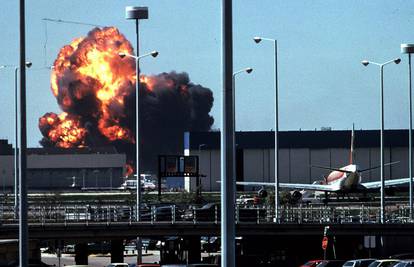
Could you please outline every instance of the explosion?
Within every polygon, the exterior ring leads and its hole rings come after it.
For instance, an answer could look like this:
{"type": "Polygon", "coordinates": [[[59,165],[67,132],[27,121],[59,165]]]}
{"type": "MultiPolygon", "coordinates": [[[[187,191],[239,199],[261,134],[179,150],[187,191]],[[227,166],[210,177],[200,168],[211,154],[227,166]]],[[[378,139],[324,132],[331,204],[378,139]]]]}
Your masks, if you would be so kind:
{"type": "Polygon", "coordinates": [[[49,139],[48,140],[55,144],[55,146],[63,148],[77,147],[81,147],[85,146],[84,138],[87,132],[85,128],[81,127],[78,119],[74,116],[69,116],[65,112],[59,115],[52,113],[47,113],[39,119],[39,126],[42,131],[42,135],[47,135],[49,139]]]}
{"type": "MultiPolygon", "coordinates": [[[[39,119],[39,128],[44,138],[39,142],[44,146],[52,146],[64,148],[92,146],[102,146],[113,145],[121,152],[126,152],[129,162],[135,162],[134,155],[135,132],[136,128],[135,123],[136,110],[135,101],[135,84],[137,80],[135,68],[135,59],[128,57],[120,58],[119,53],[133,54],[133,48],[129,41],[114,27],[96,28],[89,32],[87,36],[73,40],[70,44],[61,48],[54,63],[51,78],[51,89],[63,113],[59,115],[52,113],[47,113],[39,119]]],[[[153,162],[157,154],[166,153],[179,153],[183,150],[180,145],[183,131],[208,131],[215,120],[209,115],[214,99],[210,89],[191,83],[187,73],[170,72],[149,76],[141,75],[138,79],[140,83],[140,99],[141,142],[145,158],[150,158],[153,162]]]]}

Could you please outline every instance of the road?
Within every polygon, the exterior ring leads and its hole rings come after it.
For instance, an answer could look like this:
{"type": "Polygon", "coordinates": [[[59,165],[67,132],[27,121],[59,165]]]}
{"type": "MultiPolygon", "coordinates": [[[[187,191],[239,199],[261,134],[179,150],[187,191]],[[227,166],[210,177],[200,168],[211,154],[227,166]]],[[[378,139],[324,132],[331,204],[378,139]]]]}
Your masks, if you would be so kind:
{"type": "MultiPolygon", "coordinates": [[[[92,255],[88,257],[89,266],[94,267],[103,267],[107,266],[110,262],[110,256],[98,256],[92,255]]],[[[148,251],[148,253],[143,255],[143,263],[153,263],[159,261],[159,251],[148,251]]],[[[50,254],[42,253],[42,261],[47,264],[52,265],[58,266],[58,259],[56,254],[50,254]]],[[[74,255],[67,254],[63,254],[61,258],[61,266],[70,265],[74,265],[75,263],[74,259],[74,255]]],[[[136,256],[128,256],[124,258],[124,262],[129,263],[136,263],[136,256]]]]}

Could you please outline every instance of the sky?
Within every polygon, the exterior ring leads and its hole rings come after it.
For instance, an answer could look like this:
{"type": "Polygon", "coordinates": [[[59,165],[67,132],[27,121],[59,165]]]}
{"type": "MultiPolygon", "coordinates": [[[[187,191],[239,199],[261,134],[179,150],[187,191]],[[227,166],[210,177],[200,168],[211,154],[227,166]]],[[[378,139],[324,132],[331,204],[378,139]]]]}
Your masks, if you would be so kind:
{"type": "MultiPolygon", "coordinates": [[[[250,75],[243,73],[236,77],[236,129],[244,131],[269,130],[274,128],[274,50],[271,42],[254,43],[252,37],[257,36],[278,39],[279,99],[279,130],[309,130],[331,127],[335,130],[350,129],[355,122],[355,129],[378,129],[380,124],[380,84],[379,67],[374,65],[363,66],[360,62],[365,59],[381,63],[400,56],[403,60],[399,65],[391,64],[384,67],[385,129],[403,129],[408,127],[408,74],[407,55],[400,54],[400,44],[414,42],[414,1],[398,0],[334,0],[240,0],[233,1],[234,59],[234,71],[251,66],[254,70],[250,75]]],[[[115,26],[135,45],[136,36],[134,22],[125,19],[125,6],[149,6],[149,19],[140,23],[140,53],[157,50],[161,53],[156,59],[147,58],[140,63],[143,74],[155,74],[171,71],[187,72],[192,82],[210,88],[213,92],[215,99],[211,115],[215,118],[214,129],[221,128],[222,56],[221,51],[221,0],[159,0],[155,1],[85,0],[26,0],[27,59],[33,62],[32,68],[27,71],[27,105],[28,147],[39,147],[40,133],[38,129],[38,118],[47,112],[61,112],[50,90],[50,70],[44,67],[52,65],[59,49],[75,38],[86,35],[91,26],[45,22],[43,18],[82,22],[107,26],[115,26]]],[[[0,65],[18,65],[19,46],[18,1],[0,1],[0,65]]],[[[14,130],[14,73],[11,69],[0,69],[0,138],[9,140],[13,144],[14,130]]]]}

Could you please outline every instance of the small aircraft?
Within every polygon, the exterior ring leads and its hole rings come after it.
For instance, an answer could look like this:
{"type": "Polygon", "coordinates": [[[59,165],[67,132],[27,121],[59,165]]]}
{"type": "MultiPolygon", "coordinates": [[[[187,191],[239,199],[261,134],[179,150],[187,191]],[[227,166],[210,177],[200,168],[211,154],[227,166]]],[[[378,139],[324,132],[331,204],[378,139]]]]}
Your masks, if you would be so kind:
{"type": "MultiPolygon", "coordinates": [[[[351,136],[350,164],[340,168],[334,168],[323,166],[310,166],[312,167],[324,169],[332,171],[321,181],[316,181],[312,184],[290,183],[279,183],[279,187],[283,189],[293,190],[292,197],[299,200],[305,192],[312,191],[330,193],[345,194],[355,192],[360,192],[364,193],[381,188],[381,181],[367,182],[362,182],[361,173],[374,169],[380,168],[382,166],[377,166],[364,169],[360,169],[358,165],[354,164],[353,160],[354,158],[354,128],[353,126],[351,136]]],[[[410,178],[401,178],[399,179],[385,180],[385,187],[397,186],[409,183],[410,178]]],[[[236,182],[237,185],[246,185],[268,187],[274,187],[274,183],[264,182],[236,182]]],[[[384,166],[389,166],[398,162],[385,163],[384,166]]]]}

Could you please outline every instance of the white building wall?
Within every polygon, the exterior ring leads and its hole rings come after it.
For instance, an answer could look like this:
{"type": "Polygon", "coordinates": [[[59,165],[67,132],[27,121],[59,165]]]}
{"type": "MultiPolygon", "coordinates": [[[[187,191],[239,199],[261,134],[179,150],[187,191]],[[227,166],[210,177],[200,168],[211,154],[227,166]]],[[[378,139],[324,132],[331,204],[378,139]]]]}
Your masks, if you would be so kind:
{"type": "Polygon", "coordinates": [[[0,191],[7,187],[14,186],[14,156],[12,155],[3,155],[1,156],[0,157],[0,191]]]}
{"type": "Polygon", "coordinates": [[[291,182],[304,183],[310,183],[311,181],[310,170],[310,150],[307,148],[301,148],[297,149],[290,149],[290,178],[291,182]]]}
{"type": "Polygon", "coordinates": [[[345,148],[331,148],[330,151],[330,158],[331,156],[330,163],[330,167],[335,168],[339,168],[347,165],[350,164],[350,150],[345,148]]]}
{"type": "Polygon", "coordinates": [[[221,157],[220,150],[213,150],[211,156],[212,164],[214,164],[214,169],[212,166],[211,175],[212,179],[211,183],[211,187],[212,191],[220,191],[220,183],[216,182],[221,180],[221,157]]]}
{"type": "Polygon", "coordinates": [[[397,178],[406,177],[408,178],[409,171],[408,170],[408,161],[409,163],[408,156],[408,149],[406,148],[402,148],[396,147],[398,148],[392,148],[391,151],[391,161],[394,162],[398,162],[398,163],[391,165],[391,178],[397,178]]]}
{"type": "Polygon", "coordinates": [[[244,163],[243,161],[244,169],[244,181],[267,182],[266,173],[268,177],[269,172],[267,171],[269,168],[268,164],[269,160],[267,156],[268,153],[265,153],[265,150],[261,149],[251,149],[247,150],[244,150],[244,163]]]}
{"type": "MultiPolygon", "coordinates": [[[[329,166],[335,168],[339,168],[349,164],[349,148],[312,149],[300,148],[284,149],[279,150],[279,176],[280,182],[301,183],[310,183],[321,179],[329,173],[329,171],[310,167],[310,165],[316,165],[329,166]]],[[[245,149],[243,163],[244,181],[270,182],[274,182],[274,149],[245,149]]],[[[220,183],[216,182],[220,180],[220,150],[214,150],[204,149],[201,151],[200,164],[200,172],[207,176],[202,179],[202,186],[205,191],[220,191],[220,183]]],[[[393,148],[390,155],[390,148],[386,148],[385,155],[385,162],[396,161],[401,161],[393,166],[390,173],[390,167],[385,167],[385,173],[386,179],[394,179],[408,176],[408,149],[400,147],[393,148]]],[[[373,167],[379,165],[379,148],[356,148],[354,162],[362,169],[373,167]]],[[[364,182],[380,180],[379,169],[365,172],[361,175],[364,182]]],[[[191,155],[199,154],[197,150],[194,150],[191,155]]],[[[195,182],[192,188],[195,189],[195,182]]]]}
{"type": "MultiPolygon", "coordinates": [[[[360,169],[367,169],[371,167],[371,152],[370,148],[357,148],[355,151],[355,155],[354,164],[358,165],[360,169]]],[[[371,171],[368,171],[366,172],[361,173],[362,182],[372,181],[371,171]]]]}
{"type": "MultiPolygon", "coordinates": [[[[196,150],[191,150],[189,155],[198,155],[200,163],[199,167],[199,171],[201,175],[205,175],[205,177],[201,177],[201,183],[203,191],[220,191],[220,183],[217,181],[220,181],[221,173],[220,158],[221,160],[220,150],[201,149],[200,151],[196,150]]],[[[193,178],[191,178],[190,183],[190,187],[193,192],[196,188],[196,180],[193,178]]]]}
{"type": "MultiPolygon", "coordinates": [[[[329,149],[313,149],[311,150],[310,151],[310,165],[325,166],[331,166],[331,150],[329,149]]],[[[324,180],[324,178],[329,172],[329,171],[319,168],[311,167],[311,182],[317,180],[324,180]]]]}
{"type": "MultiPolygon", "coordinates": [[[[380,148],[370,148],[370,154],[371,152],[370,161],[370,167],[380,166],[380,148]]],[[[376,181],[380,180],[380,168],[377,168],[370,171],[370,181],[376,181]]],[[[384,152],[384,163],[386,163],[390,162],[390,149],[385,147],[384,152]]],[[[385,179],[390,179],[390,167],[385,167],[384,169],[384,173],[385,179]]]]}
{"type": "MultiPolygon", "coordinates": [[[[118,184],[121,177],[121,173],[119,170],[124,168],[126,163],[126,154],[30,154],[27,161],[28,173],[28,184],[32,183],[46,185],[53,179],[58,179],[62,181],[56,181],[55,186],[59,186],[59,184],[70,184],[73,182],[69,178],[77,173],[77,170],[85,169],[91,171],[95,169],[102,171],[105,170],[103,174],[107,176],[112,176],[113,182],[114,184],[118,184]],[[111,170],[111,168],[117,169],[119,171],[111,170]],[[113,171],[113,175],[109,173],[113,171]]],[[[14,186],[14,155],[2,155],[0,158],[0,190],[4,187],[9,188],[14,186]]]]}
{"type": "Polygon", "coordinates": [[[54,168],[52,169],[67,168],[103,168],[120,167],[125,166],[126,160],[125,154],[52,154],[46,155],[42,154],[40,155],[32,154],[27,156],[27,167],[30,169],[47,169],[54,168]]]}

